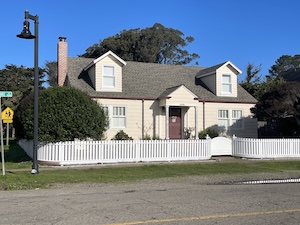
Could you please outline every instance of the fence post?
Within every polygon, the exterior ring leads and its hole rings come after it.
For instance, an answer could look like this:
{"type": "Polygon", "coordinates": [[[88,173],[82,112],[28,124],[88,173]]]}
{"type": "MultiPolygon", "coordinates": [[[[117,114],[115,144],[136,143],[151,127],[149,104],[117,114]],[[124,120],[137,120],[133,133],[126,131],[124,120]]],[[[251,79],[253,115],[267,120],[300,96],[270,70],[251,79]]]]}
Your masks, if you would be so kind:
{"type": "Polygon", "coordinates": [[[235,156],[236,152],[236,140],[237,138],[235,134],[233,134],[232,139],[232,156],[235,156]]]}
{"type": "Polygon", "coordinates": [[[58,144],[58,149],[59,153],[58,156],[59,154],[59,159],[58,160],[60,165],[63,160],[64,147],[64,143],[60,142],[56,143],[58,144]]]}

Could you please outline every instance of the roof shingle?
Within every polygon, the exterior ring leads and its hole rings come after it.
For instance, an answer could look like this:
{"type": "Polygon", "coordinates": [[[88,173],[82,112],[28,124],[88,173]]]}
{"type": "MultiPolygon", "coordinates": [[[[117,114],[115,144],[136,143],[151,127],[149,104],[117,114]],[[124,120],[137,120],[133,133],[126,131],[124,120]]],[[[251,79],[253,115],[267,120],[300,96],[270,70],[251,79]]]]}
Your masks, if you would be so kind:
{"type": "Polygon", "coordinates": [[[125,66],[123,67],[122,86],[122,92],[97,92],[91,85],[88,74],[83,69],[95,59],[85,58],[77,57],[79,58],[68,58],[68,73],[67,75],[71,86],[75,87],[85,92],[92,97],[113,98],[144,99],[157,99],[169,88],[175,87],[179,85],[183,85],[196,95],[200,99],[204,101],[235,102],[255,103],[256,99],[247,92],[238,84],[238,98],[230,97],[219,97],[212,93],[196,76],[216,68],[222,64],[205,69],[201,67],[164,64],[147,63],[127,61],[125,66]]]}

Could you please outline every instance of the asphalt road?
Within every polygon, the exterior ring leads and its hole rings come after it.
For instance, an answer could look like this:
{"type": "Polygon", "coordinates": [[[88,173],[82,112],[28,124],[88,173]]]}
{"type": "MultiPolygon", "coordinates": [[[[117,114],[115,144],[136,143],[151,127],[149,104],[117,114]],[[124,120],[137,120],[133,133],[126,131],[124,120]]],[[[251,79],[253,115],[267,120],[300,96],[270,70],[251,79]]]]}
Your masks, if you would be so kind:
{"type": "MultiPolygon", "coordinates": [[[[186,224],[251,225],[255,224],[274,225],[278,224],[291,225],[299,224],[300,218],[300,183],[282,184],[239,185],[235,184],[226,185],[222,184],[214,184],[215,177],[190,177],[186,178],[165,179],[132,183],[104,184],[88,184],[56,186],[52,189],[42,190],[16,191],[0,191],[0,224],[32,224],[47,225],[54,224],[65,225],[100,224],[113,225],[158,224],[186,224]]],[[[222,182],[231,179],[230,177],[222,177],[222,182]]]]}

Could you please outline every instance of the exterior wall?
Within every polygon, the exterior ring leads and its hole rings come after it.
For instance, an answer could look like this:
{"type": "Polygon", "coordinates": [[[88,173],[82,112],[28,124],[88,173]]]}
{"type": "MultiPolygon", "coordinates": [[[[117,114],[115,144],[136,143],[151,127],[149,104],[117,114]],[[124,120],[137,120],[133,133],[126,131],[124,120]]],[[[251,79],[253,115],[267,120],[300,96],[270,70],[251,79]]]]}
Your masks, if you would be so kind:
{"type": "MultiPolygon", "coordinates": [[[[109,128],[106,133],[106,139],[109,140],[115,136],[118,131],[122,130],[134,139],[136,140],[142,138],[142,108],[144,103],[144,135],[149,135],[150,137],[159,136],[160,131],[161,115],[160,115],[162,107],[158,107],[158,101],[144,100],[144,102],[141,100],[131,100],[109,99],[94,99],[103,106],[122,106],[126,107],[126,128],[109,128]]],[[[165,137],[159,137],[163,139],[165,137]]]]}
{"type": "MultiPolygon", "coordinates": [[[[195,115],[196,113],[195,106],[190,106],[192,107],[183,107],[182,110],[184,118],[183,119],[183,126],[184,130],[186,129],[190,129],[192,138],[194,138],[197,132],[196,133],[195,122],[196,120],[195,115]]],[[[198,132],[202,130],[202,111],[201,104],[197,103],[196,107],[198,107],[198,132]]]]}
{"type": "Polygon", "coordinates": [[[96,63],[95,68],[96,66],[95,81],[95,87],[96,91],[118,92],[120,92],[122,91],[122,65],[113,57],[109,55],[100,61],[96,63]],[[102,85],[102,76],[103,66],[114,66],[115,70],[115,87],[114,89],[108,88],[103,88],[102,85]]]}
{"type": "Polygon", "coordinates": [[[166,105],[179,106],[187,106],[196,105],[198,101],[193,99],[197,96],[193,94],[193,93],[189,91],[183,86],[180,87],[169,96],[172,97],[166,100],[166,105]]]}
{"type": "Polygon", "coordinates": [[[94,89],[95,88],[96,90],[95,81],[95,67],[93,66],[89,68],[87,72],[88,72],[89,77],[92,83],[94,89]]]}
{"type": "Polygon", "coordinates": [[[216,94],[216,74],[211,74],[213,75],[210,75],[203,77],[200,78],[209,89],[215,94],[216,94]]]}
{"type": "MultiPolygon", "coordinates": [[[[196,119],[195,116],[196,111],[194,107],[198,107],[198,132],[199,132],[207,128],[211,128],[226,135],[232,136],[233,134],[239,137],[249,137],[253,138],[257,137],[257,120],[251,117],[250,108],[254,106],[254,104],[225,103],[208,103],[198,102],[193,106],[182,106],[183,128],[190,128],[194,129],[192,132],[192,136],[198,135],[195,131],[195,123],[196,119]],[[229,129],[225,132],[218,127],[218,109],[227,110],[242,110],[243,116],[243,128],[239,129],[229,129]]],[[[126,107],[126,128],[114,128],[110,127],[106,133],[106,139],[109,140],[115,136],[121,129],[135,140],[142,139],[142,117],[142,109],[144,103],[144,137],[159,137],[161,140],[166,138],[165,130],[166,131],[165,123],[166,113],[165,107],[159,106],[159,101],[145,100],[131,100],[109,99],[96,99],[96,101],[104,106],[122,106],[126,107]]]]}
{"type": "MultiPolygon", "coordinates": [[[[234,134],[239,137],[250,137],[254,138],[257,137],[257,120],[252,117],[250,110],[251,107],[254,107],[254,104],[225,103],[207,103],[199,102],[197,106],[198,108],[198,132],[208,128],[211,128],[219,132],[223,135],[227,135],[231,136],[234,134]],[[243,129],[230,129],[224,132],[223,130],[218,127],[218,109],[227,110],[242,110],[243,114],[243,129]]],[[[195,128],[195,107],[183,107],[184,117],[184,128],[195,128]]],[[[196,136],[195,131],[193,131],[191,136],[196,136]]]]}
{"type": "Polygon", "coordinates": [[[205,128],[212,128],[216,130],[218,129],[218,110],[222,109],[223,110],[242,110],[243,116],[243,125],[244,123],[243,129],[230,129],[225,133],[230,136],[234,134],[239,137],[253,137],[253,138],[257,137],[257,120],[253,118],[252,119],[252,115],[249,109],[255,106],[255,104],[229,103],[205,103],[205,128]]]}
{"type": "Polygon", "coordinates": [[[218,69],[217,70],[217,78],[216,82],[217,90],[216,95],[219,96],[224,96],[222,93],[222,74],[231,75],[232,93],[232,95],[227,95],[225,96],[232,97],[237,97],[237,75],[233,70],[235,69],[230,69],[230,66],[229,65],[222,67],[218,69]]]}

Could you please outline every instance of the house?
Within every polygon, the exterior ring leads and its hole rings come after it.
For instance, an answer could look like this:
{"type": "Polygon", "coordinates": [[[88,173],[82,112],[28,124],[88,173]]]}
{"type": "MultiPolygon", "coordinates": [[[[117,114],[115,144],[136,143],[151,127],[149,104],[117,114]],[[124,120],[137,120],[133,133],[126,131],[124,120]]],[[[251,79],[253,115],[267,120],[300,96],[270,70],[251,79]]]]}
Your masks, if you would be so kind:
{"type": "Polygon", "coordinates": [[[186,66],[125,61],[111,51],[108,52],[96,59],[76,57],[76,58],[68,57],[68,45],[65,37],[60,37],[58,44],[58,82],[60,86],[67,85],[77,88],[86,93],[105,108],[108,112],[110,124],[106,134],[107,139],[111,139],[118,131],[122,130],[135,139],[141,139],[147,136],[163,139],[174,139],[187,138],[187,131],[192,131],[193,138],[198,138],[198,132],[208,128],[213,128],[221,133],[243,137],[257,137],[257,121],[251,115],[250,108],[255,106],[256,99],[241,87],[237,82],[237,76],[242,72],[232,62],[228,61],[209,68],[204,68],[196,66],[186,66]]]}

